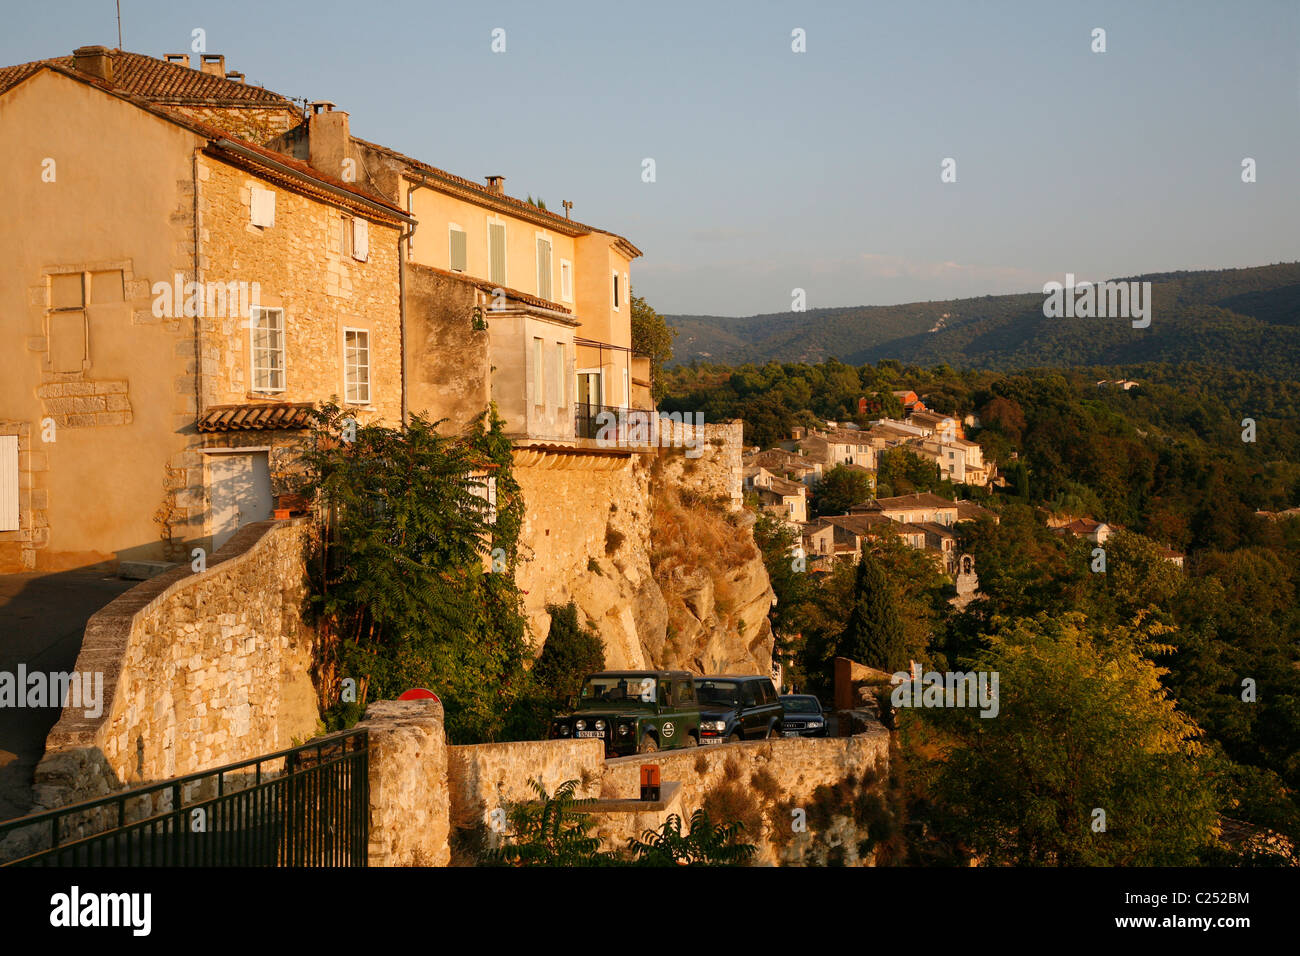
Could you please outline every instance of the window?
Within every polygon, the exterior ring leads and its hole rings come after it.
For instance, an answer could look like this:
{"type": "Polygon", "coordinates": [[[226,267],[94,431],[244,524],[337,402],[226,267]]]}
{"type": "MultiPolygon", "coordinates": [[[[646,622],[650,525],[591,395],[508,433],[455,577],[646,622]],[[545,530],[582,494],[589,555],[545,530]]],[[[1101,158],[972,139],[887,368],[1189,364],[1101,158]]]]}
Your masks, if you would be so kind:
{"type": "Polygon", "coordinates": [[[345,402],[349,404],[370,404],[369,357],[369,333],[365,330],[344,328],[344,339],[345,402]]]}
{"type": "Polygon", "coordinates": [[[556,367],[557,395],[557,405],[563,407],[566,403],[567,360],[565,343],[561,342],[557,344],[556,367]]]}
{"type": "Polygon", "coordinates": [[[250,329],[252,360],[252,386],[254,391],[283,391],[285,387],[285,352],[284,339],[285,325],[283,309],[254,307],[250,311],[250,329]]]}
{"type": "Polygon", "coordinates": [[[619,308],[620,300],[620,278],[618,273],[614,271],[612,284],[613,302],[613,308],[616,312],[619,308]]]}
{"type": "Polygon", "coordinates": [[[497,488],[495,476],[487,476],[480,474],[470,475],[469,492],[483,500],[487,506],[486,520],[490,523],[495,524],[497,516],[497,488]]]}
{"type": "Polygon", "coordinates": [[[464,230],[454,223],[449,225],[449,256],[450,270],[456,272],[465,272],[467,268],[467,236],[464,230]]]}
{"type": "Polygon", "coordinates": [[[537,252],[537,293],[539,297],[548,301],[552,299],[552,245],[549,239],[540,236],[536,238],[537,252]]]}
{"type": "Polygon", "coordinates": [[[573,302],[572,264],[569,260],[560,259],[560,283],[561,299],[566,302],[573,302]]]}
{"type": "Polygon", "coordinates": [[[505,223],[489,222],[488,227],[489,249],[489,281],[505,286],[506,281],[506,228],[505,223]]]}
{"type": "Polygon", "coordinates": [[[265,228],[274,227],[275,213],[275,192],[255,185],[250,188],[250,220],[253,225],[265,228]]]}
{"type": "Polygon", "coordinates": [[[19,530],[19,491],[18,436],[14,435],[0,436],[0,531],[10,531],[19,530]]]}
{"type": "Polygon", "coordinates": [[[78,272],[50,275],[50,311],[48,317],[48,358],[51,370],[57,373],[83,372],[88,355],[86,314],[85,310],[86,294],[85,274],[78,272]]]}
{"type": "Polygon", "coordinates": [[[543,356],[543,339],[534,337],[534,401],[536,405],[541,406],[545,404],[545,390],[543,356]]]}

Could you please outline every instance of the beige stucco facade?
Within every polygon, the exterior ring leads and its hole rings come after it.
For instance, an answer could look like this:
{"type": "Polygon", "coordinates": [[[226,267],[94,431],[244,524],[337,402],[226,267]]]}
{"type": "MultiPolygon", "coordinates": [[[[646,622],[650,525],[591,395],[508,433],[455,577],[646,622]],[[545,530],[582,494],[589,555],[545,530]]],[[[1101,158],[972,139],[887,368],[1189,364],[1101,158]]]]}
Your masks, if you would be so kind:
{"type": "Polygon", "coordinates": [[[227,445],[285,446],[287,434],[199,435],[195,420],[215,405],[326,400],[344,394],[343,329],[353,327],[369,334],[370,401],[356,405],[357,417],[399,421],[401,388],[397,218],[369,223],[369,253],[364,263],[330,247],[342,214],[360,215],[214,156],[210,138],[111,93],[53,70],[43,70],[0,95],[0,275],[0,319],[10,346],[0,351],[0,435],[19,435],[19,529],[0,531],[0,569],[56,568],[112,561],[176,559],[194,547],[212,548],[210,448],[227,445]],[[242,282],[248,300],[283,310],[283,387],[274,392],[253,389],[249,316],[206,290],[242,282]],[[251,224],[252,190],[274,193],[274,225],[251,224]],[[195,299],[184,284],[197,278],[203,292],[195,299]]]}

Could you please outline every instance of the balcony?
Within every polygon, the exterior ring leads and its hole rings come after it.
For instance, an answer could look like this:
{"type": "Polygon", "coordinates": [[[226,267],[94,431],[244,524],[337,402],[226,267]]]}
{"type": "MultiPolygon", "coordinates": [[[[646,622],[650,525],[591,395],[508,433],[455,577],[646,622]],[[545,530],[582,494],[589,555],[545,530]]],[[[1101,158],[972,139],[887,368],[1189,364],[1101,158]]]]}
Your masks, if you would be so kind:
{"type": "Polygon", "coordinates": [[[648,409],[621,407],[579,403],[574,406],[575,438],[595,440],[601,447],[626,447],[656,445],[658,436],[658,417],[655,411],[648,409]]]}

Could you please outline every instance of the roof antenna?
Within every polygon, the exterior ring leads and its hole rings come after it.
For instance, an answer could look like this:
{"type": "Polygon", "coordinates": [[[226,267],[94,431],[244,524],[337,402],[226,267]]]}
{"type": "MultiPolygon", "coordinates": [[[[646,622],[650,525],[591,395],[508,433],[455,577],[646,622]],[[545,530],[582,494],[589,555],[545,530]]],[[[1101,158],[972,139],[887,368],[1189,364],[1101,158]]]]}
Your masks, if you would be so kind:
{"type": "Polygon", "coordinates": [[[122,50],[121,16],[120,7],[120,0],[116,0],[118,36],[118,49],[122,50]]]}

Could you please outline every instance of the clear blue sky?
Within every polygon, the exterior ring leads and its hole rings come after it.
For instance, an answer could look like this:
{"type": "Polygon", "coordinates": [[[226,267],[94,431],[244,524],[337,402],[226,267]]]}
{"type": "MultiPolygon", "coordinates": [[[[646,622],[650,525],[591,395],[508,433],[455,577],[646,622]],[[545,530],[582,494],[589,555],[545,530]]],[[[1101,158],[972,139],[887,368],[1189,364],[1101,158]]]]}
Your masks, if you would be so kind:
{"type": "MultiPolygon", "coordinates": [[[[124,47],[152,55],[189,50],[192,29],[205,29],[208,52],[226,54],[227,66],[284,95],[331,100],[351,113],[354,132],[473,179],[500,172],[511,195],[540,195],[553,210],[569,198],[575,218],[624,234],[646,253],[634,266],[633,285],[661,311],[736,315],[789,310],[792,287],[806,288],[809,307],[877,304],[1031,290],[1070,271],[1087,280],[1162,270],[1231,267],[1300,259],[1300,4],[1292,0],[1225,2],[1008,2],[788,3],[696,1],[691,3],[431,3],[427,1],[122,0],[124,47]],[[1242,157],[1257,160],[1258,182],[1241,183],[1242,157]],[[939,182],[944,157],[957,161],[957,183],[939,182]],[[1107,53],[1090,52],[1094,27],[1106,29],[1107,53]],[[506,29],[506,53],[491,53],[491,30],[506,29]],[[806,30],[807,53],[791,52],[791,30],[806,30]],[[644,157],[656,160],[657,182],[640,181],[644,157]]],[[[10,6],[0,52],[6,64],[66,53],[82,43],[116,44],[114,0],[65,0],[10,6]]]]}

